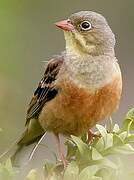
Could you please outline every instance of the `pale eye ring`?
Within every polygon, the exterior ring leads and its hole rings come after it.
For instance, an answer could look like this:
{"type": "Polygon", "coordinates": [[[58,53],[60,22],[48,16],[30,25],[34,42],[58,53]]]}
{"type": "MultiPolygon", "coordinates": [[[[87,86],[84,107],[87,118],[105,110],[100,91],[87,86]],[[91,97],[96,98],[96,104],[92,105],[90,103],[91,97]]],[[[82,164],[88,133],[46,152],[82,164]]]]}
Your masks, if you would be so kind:
{"type": "Polygon", "coordinates": [[[91,23],[88,21],[83,21],[82,23],[81,21],[80,27],[82,30],[87,31],[91,29],[92,27],[91,23]]]}

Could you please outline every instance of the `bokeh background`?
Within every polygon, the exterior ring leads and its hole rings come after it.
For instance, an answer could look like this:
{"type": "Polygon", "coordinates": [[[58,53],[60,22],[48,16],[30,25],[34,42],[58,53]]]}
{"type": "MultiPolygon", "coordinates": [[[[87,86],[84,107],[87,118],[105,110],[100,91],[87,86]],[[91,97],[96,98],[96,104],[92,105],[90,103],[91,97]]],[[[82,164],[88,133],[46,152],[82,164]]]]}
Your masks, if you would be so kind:
{"type": "Polygon", "coordinates": [[[62,32],[55,28],[54,22],[68,17],[71,13],[83,10],[89,10],[96,11],[104,15],[108,21],[112,29],[116,36],[117,43],[116,44],[116,55],[119,61],[123,75],[123,93],[120,108],[113,117],[115,121],[120,121],[129,108],[134,107],[134,33],[134,0],[98,0],[43,0],[0,0],[0,126],[3,130],[0,134],[0,153],[4,151],[17,139],[24,129],[26,109],[35,88],[43,73],[45,65],[44,61],[48,60],[52,55],[56,54],[64,49],[64,40],[62,32]]]}

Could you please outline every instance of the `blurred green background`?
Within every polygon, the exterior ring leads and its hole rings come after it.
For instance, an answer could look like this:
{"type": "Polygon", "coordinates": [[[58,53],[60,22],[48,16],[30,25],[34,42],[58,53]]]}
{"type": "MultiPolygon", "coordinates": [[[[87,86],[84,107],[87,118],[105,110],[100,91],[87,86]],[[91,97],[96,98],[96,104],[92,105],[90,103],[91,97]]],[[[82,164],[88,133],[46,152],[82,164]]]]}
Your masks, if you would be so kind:
{"type": "Polygon", "coordinates": [[[45,64],[43,61],[49,60],[50,57],[64,49],[64,41],[62,32],[56,29],[53,23],[67,17],[72,13],[82,10],[89,10],[96,11],[104,15],[108,21],[113,31],[116,35],[117,42],[116,45],[116,55],[120,63],[123,75],[123,95],[119,111],[114,115],[114,119],[120,121],[123,116],[129,108],[134,106],[134,56],[133,58],[134,50],[134,1],[132,0],[90,0],[56,0],[0,0],[0,126],[3,130],[0,134],[0,152],[2,152],[6,149],[17,139],[24,129],[26,109],[35,88],[43,73],[45,64]]]}

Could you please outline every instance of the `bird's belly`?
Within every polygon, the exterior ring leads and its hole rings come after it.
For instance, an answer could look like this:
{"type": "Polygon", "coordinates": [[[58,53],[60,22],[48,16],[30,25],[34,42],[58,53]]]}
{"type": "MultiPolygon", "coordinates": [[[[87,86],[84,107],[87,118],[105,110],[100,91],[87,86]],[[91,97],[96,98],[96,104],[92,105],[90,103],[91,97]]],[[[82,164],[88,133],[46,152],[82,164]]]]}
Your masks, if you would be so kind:
{"type": "Polygon", "coordinates": [[[47,129],[56,133],[61,133],[67,135],[73,134],[75,135],[79,135],[85,132],[90,128],[94,126],[97,122],[111,115],[111,114],[118,106],[121,94],[122,85],[121,84],[121,77],[116,77],[113,81],[102,88],[93,92],[88,89],[83,88],[79,88],[71,82],[62,84],[62,89],[58,95],[51,101],[46,104],[43,109],[39,117],[39,120],[43,128],[47,129]]]}

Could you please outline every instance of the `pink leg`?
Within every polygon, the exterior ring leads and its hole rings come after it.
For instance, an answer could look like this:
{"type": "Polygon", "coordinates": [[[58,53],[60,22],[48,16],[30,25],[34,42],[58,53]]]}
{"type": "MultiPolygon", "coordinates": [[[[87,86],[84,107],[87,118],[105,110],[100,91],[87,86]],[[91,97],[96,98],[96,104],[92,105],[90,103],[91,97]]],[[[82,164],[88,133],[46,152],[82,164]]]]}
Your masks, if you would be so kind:
{"type": "Polygon", "coordinates": [[[60,142],[60,138],[59,134],[54,134],[56,138],[56,143],[58,148],[58,152],[61,160],[63,163],[65,169],[67,166],[67,161],[64,155],[62,147],[60,142]]]}

